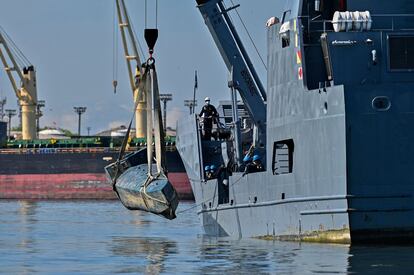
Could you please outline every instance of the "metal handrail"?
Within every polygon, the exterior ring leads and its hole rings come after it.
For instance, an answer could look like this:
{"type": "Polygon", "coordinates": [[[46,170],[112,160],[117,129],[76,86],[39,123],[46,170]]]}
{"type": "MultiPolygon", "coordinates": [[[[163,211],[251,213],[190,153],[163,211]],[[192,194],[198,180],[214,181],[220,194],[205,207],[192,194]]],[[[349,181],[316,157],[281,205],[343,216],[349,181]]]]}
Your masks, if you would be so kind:
{"type": "MultiPolygon", "coordinates": [[[[4,149],[0,149],[0,155],[5,154],[44,154],[48,154],[71,153],[115,153],[119,152],[120,147],[97,147],[93,148],[18,148],[4,149]]],[[[136,151],[139,147],[131,146],[125,151],[130,152],[136,151]]],[[[166,146],[166,151],[175,151],[175,145],[166,146]]]]}
{"type": "MultiPolygon", "coordinates": [[[[214,125],[212,129],[220,129],[218,128],[223,129],[221,128],[229,129],[229,127],[227,127],[225,123],[221,122],[220,119],[224,119],[223,120],[228,117],[224,117],[220,116],[218,117],[214,117],[217,118],[220,123],[223,127],[217,127],[218,124],[217,123],[213,123],[217,126],[215,128],[214,125]]],[[[202,119],[204,118],[197,116],[198,129],[202,129],[202,119]]]]}
{"type": "MultiPolygon", "coordinates": [[[[401,29],[403,28],[396,29],[395,26],[395,19],[400,18],[400,19],[406,17],[414,17],[414,14],[371,14],[371,18],[390,18],[391,28],[373,28],[370,30],[379,31],[385,31],[406,30],[414,30],[414,29],[401,29]]],[[[332,24],[332,20],[313,20],[308,16],[298,16],[298,19],[307,19],[308,26],[308,30],[310,30],[310,25],[314,23],[322,23],[323,25],[323,29],[321,30],[316,30],[313,32],[334,32],[333,30],[329,29],[328,31],[327,26],[328,23],[332,24]]]]}
{"type": "MultiPolygon", "coordinates": [[[[390,31],[395,31],[395,18],[413,17],[414,17],[414,14],[374,14],[376,15],[371,15],[372,18],[379,17],[387,18],[391,18],[391,29],[377,29],[375,30],[390,31]]],[[[406,29],[409,30],[414,30],[414,29],[406,29]]],[[[397,29],[400,30],[404,30],[402,29],[397,29]]]]}

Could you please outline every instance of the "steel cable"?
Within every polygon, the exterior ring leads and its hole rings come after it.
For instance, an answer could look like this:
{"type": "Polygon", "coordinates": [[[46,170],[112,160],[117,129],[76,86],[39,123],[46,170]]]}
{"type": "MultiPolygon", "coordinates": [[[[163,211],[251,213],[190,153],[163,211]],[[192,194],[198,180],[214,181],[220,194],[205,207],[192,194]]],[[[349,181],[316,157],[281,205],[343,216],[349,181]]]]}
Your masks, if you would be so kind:
{"type": "MultiPolygon", "coordinates": [[[[202,205],[211,200],[214,200],[216,197],[216,191],[215,194],[211,197],[201,202],[183,210],[176,212],[178,216],[178,214],[186,212],[195,208],[202,205]]],[[[230,183],[229,188],[232,187],[238,183],[243,177],[244,176],[241,176],[231,184],[230,183]]],[[[201,183],[204,182],[201,180],[193,180],[201,183]]],[[[217,190],[217,189],[218,188],[214,189],[217,190]]]]}
{"type": "MultiPolygon", "coordinates": [[[[263,65],[267,72],[267,67],[254,41],[243,20],[237,9],[235,9],[236,14],[237,14],[240,21],[248,36],[255,50],[261,61],[263,65]]],[[[230,0],[230,1],[234,7],[235,5],[233,1],[234,0],[230,0]]]]}
{"type": "Polygon", "coordinates": [[[0,26],[0,29],[4,37],[5,37],[6,43],[8,43],[11,51],[14,53],[14,57],[18,59],[20,62],[20,64],[19,65],[23,67],[31,65],[31,63],[28,59],[18,47],[13,40],[4,29],[0,26]]]}

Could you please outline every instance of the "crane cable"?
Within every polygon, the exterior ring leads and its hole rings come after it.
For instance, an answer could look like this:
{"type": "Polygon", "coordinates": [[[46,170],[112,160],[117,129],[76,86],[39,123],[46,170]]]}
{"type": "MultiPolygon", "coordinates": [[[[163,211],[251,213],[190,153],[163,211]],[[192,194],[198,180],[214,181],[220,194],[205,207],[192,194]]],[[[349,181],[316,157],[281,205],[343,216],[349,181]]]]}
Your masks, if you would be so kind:
{"type": "MultiPolygon", "coordinates": [[[[263,65],[267,72],[267,67],[253,39],[244,22],[242,18],[237,9],[235,9],[237,15],[240,21],[248,36],[255,50],[261,61],[263,65]]],[[[234,7],[235,5],[233,1],[234,0],[230,0],[231,3],[234,7]]],[[[230,15],[229,16],[230,18],[230,15]]]]}
{"type": "Polygon", "coordinates": [[[4,38],[6,43],[8,44],[9,48],[13,55],[13,56],[20,67],[27,67],[31,65],[32,64],[29,60],[18,47],[12,39],[4,29],[0,25],[0,31],[2,34],[4,38]]]}
{"type": "MultiPolygon", "coordinates": [[[[157,30],[158,26],[158,0],[156,0],[155,3],[155,27],[157,30]]],[[[147,28],[148,24],[147,25],[148,21],[148,9],[147,0],[145,0],[145,28],[147,28]]]]}
{"type": "MultiPolygon", "coordinates": [[[[216,187],[212,196],[206,199],[187,208],[176,212],[177,215],[182,213],[187,212],[191,210],[200,206],[202,206],[206,203],[210,201],[214,201],[217,196],[218,198],[217,189],[216,187]]],[[[242,180],[243,176],[241,174],[235,181],[230,184],[229,182],[229,188],[234,186],[240,182],[242,180]]],[[[199,182],[201,183],[205,181],[194,179],[189,179],[195,182],[199,182]]]]}
{"type": "MultiPolygon", "coordinates": [[[[124,157],[130,133],[132,127],[132,123],[135,117],[135,111],[138,105],[139,101],[136,101],[134,107],[130,121],[128,126],[127,131],[122,142],[122,144],[119,152],[118,157],[115,163],[115,175],[112,180],[112,184],[113,190],[117,195],[119,197],[120,197],[118,191],[116,187],[116,183],[118,178],[122,173],[122,167],[121,169],[122,164],[121,161],[124,157]]],[[[142,92],[143,88],[143,85],[141,81],[140,85],[140,89],[137,91],[142,92]]]]}
{"type": "Polygon", "coordinates": [[[116,12],[116,3],[114,0],[113,13],[113,69],[113,83],[114,93],[116,93],[116,90],[118,82],[117,80],[118,78],[118,42],[119,38],[118,29],[118,24],[116,12]]]}
{"type": "MultiPolygon", "coordinates": [[[[118,25],[119,23],[117,19],[116,8],[116,1],[114,1],[113,11],[113,67],[113,81],[114,93],[116,93],[116,89],[118,84],[118,73],[119,67],[118,69],[119,63],[119,31],[122,31],[117,29],[120,27],[118,25]]],[[[141,55],[141,56],[145,57],[145,55],[140,40],[139,40],[132,21],[128,13],[126,14],[127,18],[127,19],[130,24],[131,29],[133,33],[133,37],[130,37],[130,39],[135,41],[138,45],[139,51],[141,55]]],[[[137,64],[137,68],[140,65],[142,64],[137,64]]]]}
{"type": "MultiPolygon", "coordinates": [[[[130,38],[133,39],[134,39],[138,45],[139,50],[142,57],[146,57],[145,56],[140,40],[139,40],[136,32],[132,21],[128,13],[128,19],[130,23],[131,27],[134,37],[130,38]]],[[[140,65],[142,64],[138,64],[136,65],[140,65]]]]}
{"type": "Polygon", "coordinates": [[[18,64],[19,66],[23,67],[28,66],[31,64],[29,60],[27,59],[8,34],[1,26],[0,28],[6,43],[9,45],[9,48],[13,55],[13,56],[18,64]]]}
{"type": "Polygon", "coordinates": [[[22,67],[31,65],[31,63],[27,58],[17,46],[15,43],[5,30],[1,27],[0,26],[2,34],[5,38],[6,42],[9,46],[10,50],[13,52],[13,56],[21,62],[18,62],[21,67],[22,65],[22,67]]]}

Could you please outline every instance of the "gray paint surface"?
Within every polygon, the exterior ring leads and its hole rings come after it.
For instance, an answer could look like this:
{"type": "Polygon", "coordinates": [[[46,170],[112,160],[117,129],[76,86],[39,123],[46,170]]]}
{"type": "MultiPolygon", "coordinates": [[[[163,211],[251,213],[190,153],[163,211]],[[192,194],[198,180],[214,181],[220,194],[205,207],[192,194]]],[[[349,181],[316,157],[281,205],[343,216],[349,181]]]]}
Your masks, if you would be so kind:
{"type": "MultiPolygon", "coordinates": [[[[322,33],[317,21],[308,21],[305,8],[309,1],[289,1],[293,18],[290,22],[290,45],[283,48],[279,32],[280,24],[274,25],[268,29],[267,137],[266,150],[266,171],[245,175],[235,172],[229,178],[229,203],[219,204],[219,180],[204,181],[200,166],[217,158],[215,151],[219,142],[199,142],[195,117],[179,123],[177,146],[191,180],[203,227],[208,234],[230,236],[237,238],[271,235],[276,237],[293,236],[298,239],[310,234],[332,232],[348,232],[350,241],[365,241],[410,240],[414,235],[414,177],[411,172],[414,168],[414,147],[411,142],[414,136],[413,106],[414,71],[394,72],[389,70],[388,39],[390,35],[414,35],[414,31],[403,28],[410,25],[406,15],[386,17],[374,22],[372,31],[335,33],[327,29],[328,50],[333,73],[333,81],[328,81],[319,37],[322,33]],[[292,140],[294,144],[292,173],[274,175],[272,169],[275,142],[292,140]],[[382,110],[376,108],[374,102],[379,99],[390,103],[390,107],[382,110]],[[398,17],[400,23],[388,28],[394,17],[398,17]],[[373,49],[377,52],[378,59],[374,62],[372,56],[373,49]],[[303,69],[303,79],[299,75],[299,69],[303,69]],[[203,153],[197,152],[201,146],[203,153]]],[[[349,1],[348,7],[385,13],[389,6],[388,1],[349,1]]],[[[411,6],[402,0],[393,2],[393,13],[411,13],[411,6]]]]}

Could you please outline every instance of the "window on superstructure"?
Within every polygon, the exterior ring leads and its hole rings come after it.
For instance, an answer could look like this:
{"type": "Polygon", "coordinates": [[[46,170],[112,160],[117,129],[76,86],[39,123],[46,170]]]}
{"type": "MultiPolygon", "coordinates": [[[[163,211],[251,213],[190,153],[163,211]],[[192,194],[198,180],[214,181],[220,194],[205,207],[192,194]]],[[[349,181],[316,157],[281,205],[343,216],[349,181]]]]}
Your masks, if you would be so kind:
{"type": "Polygon", "coordinates": [[[294,143],[292,139],[288,139],[290,140],[286,140],[274,142],[273,151],[272,166],[272,170],[274,175],[279,175],[292,173],[293,169],[293,161],[294,143]]]}
{"type": "Polygon", "coordinates": [[[401,71],[401,70],[406,71],[410,71],[414,70],[414,36],[406,36],[400,35],[398,36],[389,36],[389,64],[390,70],[401,71]]]}
{"type": "Polygon", "coordinates": [[[279,32],[279,34],[282,44],[282,48],[285,48],[290,46],[290,19],[291,11],[289,10],[283,13],[281,25],[279,32]]]}
{"type": "Polygon", "coordinates": [[[290,46],[290,31],[287,31],[281,35],[282,43],[282,48],[285,48],[290,46]]]}

